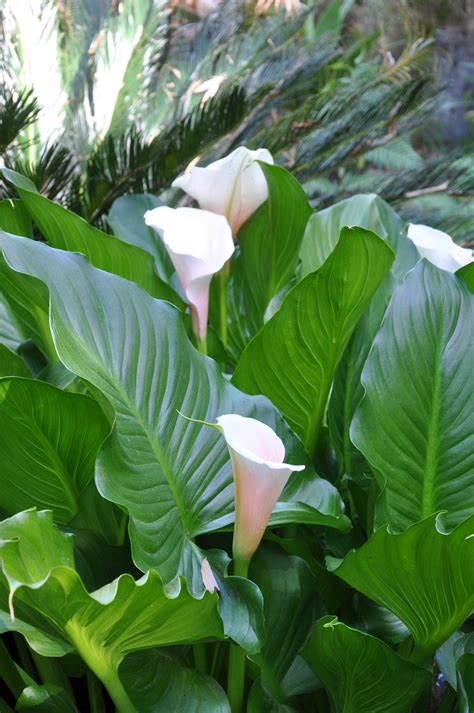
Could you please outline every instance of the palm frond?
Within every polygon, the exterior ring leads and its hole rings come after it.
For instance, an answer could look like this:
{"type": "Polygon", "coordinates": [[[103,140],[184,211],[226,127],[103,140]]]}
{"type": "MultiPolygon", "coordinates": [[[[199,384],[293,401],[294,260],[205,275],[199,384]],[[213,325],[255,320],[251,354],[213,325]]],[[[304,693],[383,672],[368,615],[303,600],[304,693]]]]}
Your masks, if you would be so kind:
{"type": "Polygon", "coordinates": [[[40,152],[41,144],[55,140],[63,130],[63,122],[67,100],[67,96],[62,85],[59,54],[60,50],[59,19],[55,3],[40,0],[4,0],[2,7],[2,16],[4,27],[4,45],[2,49],[2,65],[10,87],[17,92],[32,91],[37,99],[41,109],[36,118],[28,127],[28,152],[31,160],[40,152]]]}
{"type": "Polygon", "coordinates": [[[118,135],[128,126],[140,120],[141,111],[146,115],[146,99],[154,68],[166,44],[167,24],[169,11],[165,0],[124,0],[109,17],[89,49],[89,70],[91,78],[89,90],[85,95],[83,110],[83,119],[89,131],[88,139],[91,146],[95,139],[102,140],[108,133],[118,135]]]}
{"type": "Polygon", "coordinates": [[[12,161],[13,167],[19,172],[31,179],[41,193],[51,199],[65,200],[65,188],[78,172],[78,167],[75,159],[68,149],[58,143],[54,143],[45,146],[37,160],[33,163],[29,163],[21,157],[12,161]]]}
{"type": "Polygon", "coordinates": [[[98,221],[109,209],[114,199],[130,191],[158,193],[168,186],[176,175],[181,172],[195,156],[206,150],[216,139],[232,130],[248,112],[248,104],[245,93],[240,87],[235,87],[229,91],[196,108],[182,120],[175,123],[165,132],[148,143],[132,128],[119,137],[108,136],[95,150],[87,163],[80,201],[84,207],[84,214],[93,222],[98,221]]]}
{"type": "Polygon", "coordinates": [[[11,145],[19,139],[20,134],[24,133],[26,129],[36,121],[40,110],[37,99],[34,96],[32,90],[26,89],[19,93],[16,93],[9,89],[3,87],[0,92],[0,155],[4,154],[11,145]]]}

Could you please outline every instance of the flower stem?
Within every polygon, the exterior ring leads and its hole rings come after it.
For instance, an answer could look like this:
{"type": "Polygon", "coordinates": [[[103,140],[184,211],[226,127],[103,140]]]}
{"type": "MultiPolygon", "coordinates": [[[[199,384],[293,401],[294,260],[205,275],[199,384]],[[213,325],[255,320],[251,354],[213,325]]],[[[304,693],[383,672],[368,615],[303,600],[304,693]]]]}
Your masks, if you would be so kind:
{"type": "Polygon", "coordinates": [[[194,662],[196,671],[201,674],[207,674],[207,661],[205,647],[203,643],[197,643],[193,645],[194,662]]]}
{"type": "Polygon", "coordinates": [[[228,339],[227,324],[227,292],[228,270],[228,266],[225,264],[219,273],[218,277],[219,285],[219,314],[220,338],[224,348],[227,348],[228,339]]]}
{"type": "MultiPolygon", "coordinates": [[[[241,713],[243,707],[245,678],[246,655],[244,650],[235,644],[231,643],[230,646],[227,691],[232,713],[241,713]]],[[[235,559],[234,562],[234,575],[242,577],[247,577],[249,562],[248,560],[235,559]]]]}
{"type": "Polygon", "coordinates": [[[205,337],[201,340],[200,338],[196,336],[197,347],[198,351],[205,355],[207,355],[207,338],[205,337]]]}

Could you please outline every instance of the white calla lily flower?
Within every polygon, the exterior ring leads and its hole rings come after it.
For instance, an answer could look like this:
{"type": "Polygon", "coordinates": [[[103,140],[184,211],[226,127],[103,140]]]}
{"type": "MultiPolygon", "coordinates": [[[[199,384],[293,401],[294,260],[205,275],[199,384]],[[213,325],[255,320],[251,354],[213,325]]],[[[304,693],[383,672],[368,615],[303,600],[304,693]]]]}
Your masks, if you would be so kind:
{"type": "Polygon", "coordinates": [[[235,493],[235,521],[233,551],[235,559],[249,561],[259,545],[265,531],[273,509],[285,486],[292,472],[304,470],[305,466],[284,463],[285,449],[281,440],[269,426],[257,420],[233,414],[217,417],[217,424],[224,436],[231,456],[233,470],[235,493]]]}
{"type": "Polygon", "coordinates": [[[265,177],[262,170],[257,161],[261,161],[271,164],[275,163],[268,149],[249,150],[245,147],[239,147],[227,156],[204,167],[193,166],[189,171],[173,181],[173,187],[179,187],[198,202],[201,208],[227,217],[235,237],[240,227],[268,197],[268,189],[265,177]]]}
{"type": "Polygon", "coordinates": [[[444,232],[422,224],[409,224],[408,229],[408,237],[415,245],[421,257],[426,259],[439,268],[443,269],[450,272],[455,272],[462,267],[474,261],[474,255],[472,250],[464,248],[456,244],[448,234],[444,232]]]}
{"type": "Polygon", "coordinates": [[[182,285],[191,313],[193,328],[201,341],[206,338],[210,282],[214,274],[220,271],[235,250],[231,230],[226,218],[207,211],[193,208],[172,208],[161,206],[145,213],[145,223],[159,233],[167,250],[182,285]]]}

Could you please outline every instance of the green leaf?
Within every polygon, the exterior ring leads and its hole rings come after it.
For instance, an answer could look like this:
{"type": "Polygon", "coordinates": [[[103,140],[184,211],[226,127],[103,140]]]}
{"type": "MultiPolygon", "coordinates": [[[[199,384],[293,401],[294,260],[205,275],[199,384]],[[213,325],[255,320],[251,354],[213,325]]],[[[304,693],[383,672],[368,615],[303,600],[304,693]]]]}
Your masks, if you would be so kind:
{"type": "Polygon", "coordinates": [[[158,651],[150,651],[144,655],[140,653],[132,654],[125,659],[120,668],[119,675],[131,699],[140,713],[230,713],[230,707],[225,693],[213,677],[200,675],[192,669],[184,667],[177,662],[158,651]]]}
{"type": "MultiPolygon", "coordinates": [[[[18,321],[14,316],[11,309],[2,293],[0,291],[0,343],[15,351],[25,339],[22,329],[18,321]]],[[[0,276],[1,274],[1,266],[3,261],[0,255],[0,276]]]]}
{"type": "Polygon", "coordinates": [[[31,217],[28,211],[22,201],[16,199],[0,200],[0,228],[13,234],[32,238],[32,224],[31,217]]]}
{"type": "Polygon", "coordinates": [[[422,691],[430,686],[431,673],[403,659],[388,646],[377,638],[347,626],[333,616],[325,616],[317,622],[303,652],[304,657],[322,682],[331,699],[333,713],[396,713],[406,713],[416,701],[422,691]]]}
{"type": "Polygon", "coordinates": [[[229,311],[231,322],[229,333],[232,351],[237,354],[241,352],[250,338],[263,324],[264,313],[270,301],[286,284],[294,274],[303,235],[311,211],[306,194],[296,179],[283,168],[259,162],[268,184],[269,198],[249,219],[241,228],[238,235],[240,250],[232,261],[229,301],[229,311]]]}
{"type": "Polygon", "coordinates": [[[369,231],[358,228],[343,228],[339,241],[331,256],[317,272],[309,274],[288,293],[278,311],[253,339],[241,357],[232,380],[235,385],[249,393],[264,393],[279,408],[310,453],[314,452],[323,420],[326,404],[335,370],[354,327],[386,273],[393,259],[392,251],[381,239],[369,231]]]}
{"type": "Polygon", "coordinates": [[[1,507],[8,515],[34,506],[52,508],[56,522],[68,523],[78,510],[78,498],[92,478],[97,454],[110,429],[108,424],[98,404],[87,396],[64,392],[51,385],[31,379],[9,378],[0,380],[0,473],[1,507]]]}
{"type": "Polygon", "coordinates": [[[70,527],[81,530],[85,530],[101,538],[102,541],[107,543],[112,546],[118,546],[122,545],[126,534],[126,514],[117,508],[114,504],[100,496],[94,481],[91,481],[80,495],[78,503],[78,512],[70,523],[70,527]]]}
{"type": "MultiPolygon", "coordinates": [[[[358,323],[335,373],[333,387],[328,407],[328,422],[332,443],[336,451],[340,474],[349,474],[358,484],[348,484],[351,489],[358,487],[363,497],[359,501],[365,510],[366,494],[371,479],[365,475],[369,469],[364,459],[351,442],[349,432],[353,416],[363,394],[360,378],[362,369],[394,289],[402,280],[407,272],[419,259],[416,249],[407,237],[404,223],[388,204],[376,195],[356,195],[314,215],[309,221],[301,254],[303,272],[317,267],[325,261],[335,245],[339,232],[345,224],[356,224],[377,233],[388,243],[395,253],[395,259],[388,273],[358,323]]],[[[359,511],[360,517],[366,514],[359,511]]]]}
{"type": "Polygon", "coordinates": [[[357,226],[370,230],[380,236],[389,244],[396,256],[391,271],[397,282],[401,281],[406,273],[419,259],[418,253],[412,242],[407,237],[404,223],[394,210],[379,196],[372,194],[360,194],[340,202],[328,208],[313,214],[308,222],[300,252],[301,272],[303,276],[320,268],[332,252],[339,239],[341,229],[345,226],[357,226]]]}
{"type": "Polygon", "coordinates": [[[0,343],[0,377],[11,376],[17,376],[27,378],[31,378],[31,373],[22,358],[16,352],[11,350],[5,345],[0,343]]]}
{"type": "Polygon", "coordinates": [[[287,693],[284,686],[284,679],[308,635],[308,631],[320,608],[316,594],[316,581],[307,563],[299,557],[288,555],[273,543],[264,543],[252,559],[250,570],[250,577],[259,587],[262,592],[264,601],[265,626],[267,634],[265,642],[260,653],[252,658],[259,666],[263,685],[270,691],[277,700],[285,700],[287,693]]]}
{"type": "Polygon", "coordinates": [[[471,713],[474,708],[474,633],[464,633],[457,631],[436,651],[436,659],[441,671],[449,683],[458,695],[458,705],[460,713],[471,713]]]}
{"type": "Polygon", "coordinates": [[[39,281],[31,277],[13,272],[4,257],[0,255],[0,283],[6,306],[2,311],[5,315],[5,330],[8,331],[9,327],[22,332],[27,337],[31,338],[42,352],[52,361],[57,361],[57,355],[50,331],[48,309],[48,292],[44,285],[39,281]],[[8,323],[8,319],[11,314],[14,320],[13,325],[8,323]]]}
{"type": "Polygon", "coordinates": [[[378,605],[364,597],[358,597],[356,609],[357,619],[361,621],[363,630],[370,634],[379,638],[389,644],[394,645],[406,640],[410,633],[406,626],[391,612],[387,609],[378,605]]]}
{"type": "Polygon", "coordinates": [[[409,628],[416,645],[412,660],[422,661],[441,645],[464,621],[471,614],[474,604],[474,515],[448,534],[440,531],[440,516],[435,516],[411,526],[402,534],[389,533],[386,528],[381,528],[360,548],[349,553],[342,561],[328,558],[328,568],[353,587],[392,612],[409,628]]]}
{"type": "Polygon", "coordinates": [[[192,591],[203,592],[200,568],[203,555],[193,541],[197,535],[223,527],[233,521],[233,486],[230,460],[224,440],[216,430],[190,422],[177,412],[212,423],[218,415],[233,412],[255,417],[275,428],[285,443],[289,462],[306,464],[306,471],[290,480],[277,509],[279,523],[291,520],[300,512],[306,522],[324,522],[335,527],[347,527],[339,494],[332,485],[317,478],[306,454],[277,411],[266,399],[249,397],[235,390],[221,374],[216,364],[196,351],[187,338],[178,311],[167,303],[155,300],[134,285],[117,277],[94,269],[80,256],[55,250],[39,243],[4,235],[0,241],[10,264],[18,271],[41,278],[50,288],[51,322],[58,351],[66,367],[101,391],[114,407],[117,416],[114,429],[99,455],[96,478],[101,495],[125,508],[130,516],[129,530],[134,561],[142,571],[157,567],[166,584],[180,574],[185,576],[192,591]]]}
{"type": "Polygon", "coordinates": [[[365,395],[355,415],[351,428],[351,439],[370,464],[383,492],[377,506],[377,521],[399,531],[435,512],[446,510],[446,523],[449,528],[456,526],[472,513],[474,506],[474,430],[474,379],[472,371],[474,360],[474,297],[463,282],[450,273],[436,268],[426,261],[421,261],[395,292],[362,374],[365,395]]]}
{"type": "Polygon", "coordinates": [[[2,568],[9,585],[10,610],[15,610],[17,600],[27,605],[55,626],[74,647],[90,668],[106,685],[111,672],[115,673],[127,653],[149,648],[223,637],[222,626],[217,610],[218,595],[205,593],[201,599],[194,599],[177,580],[173,592],[165,590],[157,573],[152,570],[136,582],[132,576],[125,574],[91,594],[87,592],[74,566],[72,537],[59,531],[53,524],[51,511],[37,512],[33,510],[21,513],[0,523],[0,550],[2,557],[2,568]]]}
{"type": "Polygon", "coordinates": [[[336,370],[328,408],[328,423],[332,444],[336,452],[340,475],[346,474],[351,476],[365,494],[372,480],[367,476],[370,470],[365,460],[350,439],[350,428],[355,411],[363,396],[364,391],[361,382],[361,373],[395,287],[393,276],[389,272],[376,292],[361,317],[352,335],[336,370]]]}
{"type": "Polygon", "coordinates": [[[145,224],[144,216],[147,211],[163,205],[158,198],[150,194],[135,194],[123,196],[115,200],[108,215],[107,220],[115,235],[125,242],[143,249],[154,257],[156,270],[160,278],[168,283],[175,271],[162,241],[155,231],[145,224]]]}
{"type": "Polygon", "coordinates": [[[154,270],[154,261],[150,255],[138,247],[128,244],[89,225],[84,219],[38,193],[31,181],[9,169],[3,169],[4,178],[13,184],[33,219],[50,245],[65,250],[82,253],[95,267],[118,275],[138,284],[155,297],[174,300],[174,291],[158,278],[154,270]]]}
{"type": "MultiPolygon", "coordinates": [[[[30,648],[37,653],[46,657],[61,657],[73,651],[72,645],[57,633],[52,625],[45,621],[40,614],[20,603],[15,605],[15,617],[13,622],[7,609],[0,609],[0,634],[13,631],[22,635],[26,640],[30,648]],[[23,613],[30,623],[23,620],[23,613]]],[[[0,594],[1,606],[8,605],[8,597],[6,591],[4,596],[0,585],[0,594]]]]}
{"type": "Polygon", "coordinates": [[[16,704],[16,710],[33,710],[37,713],[78,713],[78,710],[65,690],[56,685],[49,684],[43,685],[35,685],[29,686],[23,690],[16,704]]]}
{"type": "Polygon", "coordinates": [[[466,283],[470,291],[474,293],[474,262],[471,262],[458,270],[455,274],[459,277],[466,283]]]}

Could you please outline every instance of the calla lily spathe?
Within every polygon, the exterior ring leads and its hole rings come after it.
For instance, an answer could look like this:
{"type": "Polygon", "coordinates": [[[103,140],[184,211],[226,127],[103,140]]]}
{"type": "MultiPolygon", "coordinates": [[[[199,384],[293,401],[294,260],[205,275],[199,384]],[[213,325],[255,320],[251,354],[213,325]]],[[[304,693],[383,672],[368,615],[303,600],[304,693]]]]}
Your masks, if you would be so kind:
{"type": "Polygon", "coordinates": [[[474,261],[473,251],[457,245],[447,233],[422,224],[410,224],[408,228],[408,237],[415,245],[421,257],[425,258],[437,267],[450,272],[455,272],[462,267],[474,261]]]}
{"type": "Polygon", "coordinates": [[[209,293],[209,287],[213,275],[221,270],[234,251],[234,245],[230,227],[225,217],[203,210],[192,208],[172,208],[161,206],[145,213],[145,223],[156,230],[160,235],[178,275],[190,309],[194,331],[201,340],[205,340],[207,328],[209,293]]]}
{"type": "Polygon", "coordinates": [[[235,492],[235,521],[233,547],[234,559],[249,561],[259,545],[268,523],[272,511],[292,472],[304,470],[305,465],[292,465],[284,463],[285,449],[281,440],[269,426],[257,420],[234,414],[227,414],[217,418],[218,427],[224,435],[232,462],[235,492]]]}
{"type": "Polygon", "coordinates": [[[268,189],[264,174],[257,161],[261,161],[271,164],[275,163],[268,149],[250,150],[244,147],[239,147],[229,155],[204,167],[194,166],[190,171],[175,179],[172,185],[180,188],[197,201],[201,208],[227,217],[235,237],[240,227],[268,197],[268,189]]]}

